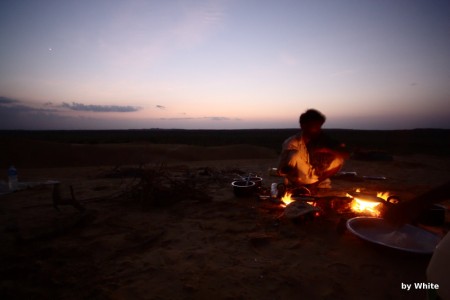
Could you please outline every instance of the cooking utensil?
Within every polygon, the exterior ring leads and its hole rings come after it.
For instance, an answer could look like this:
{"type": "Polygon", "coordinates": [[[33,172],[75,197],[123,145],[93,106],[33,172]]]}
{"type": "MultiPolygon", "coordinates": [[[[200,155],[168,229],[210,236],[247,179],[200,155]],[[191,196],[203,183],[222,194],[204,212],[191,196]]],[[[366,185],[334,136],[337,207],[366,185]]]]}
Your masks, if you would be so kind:
{"type": "Polygon", "coordinates": [[[362,176],[363,179],[370,180],[385,180],[388,178],[384,176],[362,176]]]}
{"type": "Polygon", "coordinates": [[[370,217],[355,217],[347,221],[346,226],[348,230],[358,237],[369,242],[390,248],[407,252],[419,254],[432,254],[440,240],[438,236],[430,232],[415,226],[408,224],[406,224],[399,228],[393,226],[383,219],[370,217]]]}
{"type": "Polygon", "coordinates": [[[263,178],[255,175],[250,176],[244,177],[244,180],[248,181],[253,182],[255,183],[256,187],[260,187],[262,184],[263,178]]]}
{"type": "Polygon", "coordinates": [[[336,200],[343,200],[350,201],[351,199],[352,198],[341,196],[292,196],[291,198],[294,200],[299,201],[314,202],[322,200],[326,201],[329,200],[329,201],[336,200]]]}
{"type": "Polygon", "coordinates": [[[242,181],[233,181],[231,184],[233,188],[233,191],[236,197],[248,197],[252,195],[255,191],[255,182],[249,181],[244,181],[240,180],[242,181]]]}

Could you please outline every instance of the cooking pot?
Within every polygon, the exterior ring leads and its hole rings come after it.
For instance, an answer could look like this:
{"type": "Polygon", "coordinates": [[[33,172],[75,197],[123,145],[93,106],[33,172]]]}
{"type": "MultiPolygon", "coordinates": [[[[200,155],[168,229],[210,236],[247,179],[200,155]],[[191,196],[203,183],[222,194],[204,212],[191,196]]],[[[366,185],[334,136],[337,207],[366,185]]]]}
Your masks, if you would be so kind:
{"type": "Polygon", "coordinates": [[[248,197],[252,195],[255,191],[255,186],[256,186],[255,182],[251,181],[247,181],[241,180],[239,181],[233,181],[232,183],[233,191],[236,197],[248,197]]]}

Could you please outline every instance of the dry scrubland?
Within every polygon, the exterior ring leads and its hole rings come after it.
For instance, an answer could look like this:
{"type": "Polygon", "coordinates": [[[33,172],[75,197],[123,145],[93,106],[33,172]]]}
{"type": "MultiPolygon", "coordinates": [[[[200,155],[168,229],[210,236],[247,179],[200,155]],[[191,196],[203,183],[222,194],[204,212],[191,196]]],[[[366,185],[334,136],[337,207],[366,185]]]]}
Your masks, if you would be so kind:
{"type": "MultiPolygon", "coordinates": [[[[6,167],[12,161],[18,167],[20,180],[31,182],[53,179],[62,181],[63,196],[69,197],[69,186],[73,186],[76,198],[88,209],[82,213],[70,206],[61,206],[58,212],[52,205],[52,187],[46,184],[0,197],[0,243],[0,298],[8,299],[243,299],[425,299],[424,292],[403,292],[400,287],[401,282],[409,283],[425,281],[425,269],[430,257],[410,255],[373,246],[358,239],[348,232],[340,233],[337,229],[339,215],[329,214],[308,222],[294,223],[288,220],[276,220],[282,211],[278,206],[252,198],[238,199],[234,197],[229,184],[235,172],[256,172],[262,175],[266,185],[281,179],[267,176],[267,169],[276,165],[281,142],[296,130],[191,131],[169,130],[150,131],[2,132],[0,148],[1,165],[5,175],[0,178],[6,181],[6,167]]],[[[336,130],[329,132],[353,148],[384,150],[393,154],[393,161],[369,161],[349,160],[344,169],[364,175],[383,175],[389,178],[384,181],[357,181],[333,180],[333,189],[322,194],[342,195],[358,186],[370,191],[391,191],[406,201],[415,195],[449,179],[450,161],[450,131],[430,130],[383,132],[369,132],[336,130]]]]}

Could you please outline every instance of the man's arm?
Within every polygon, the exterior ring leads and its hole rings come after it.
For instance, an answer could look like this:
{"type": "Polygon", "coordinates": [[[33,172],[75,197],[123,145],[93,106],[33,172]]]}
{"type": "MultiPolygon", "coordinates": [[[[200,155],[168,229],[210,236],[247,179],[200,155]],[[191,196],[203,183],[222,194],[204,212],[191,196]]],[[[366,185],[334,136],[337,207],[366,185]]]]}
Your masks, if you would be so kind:
{"type": "Polygon", "coordinates": [[[293,168],[293,166],[289,165],[290,157],[295,153],[292,153],[296,150],[283,150],[280,156],[278,167],[278,172],[279,170],[280,175],[285,174],[292,172],[293,168]]]}
{"type": "Polygon", "coordinates": [[[316,176],[313,168],[308,161],[304,159],[304,155],[301,151],[297,150],[285,150],[281,157],[280,162],[278,167],[280,175],[287,176],[289,180],[293,183],[298,184],[312,184],[318,181],[318,177],[316,176]]]}
{"type": "Polygon", "coordinates": [[[332,138],[326,133],[322,132],[320,136],[311,141],[311,145],[310,146],[312,151],[316,153],[328,153],[333,155],[344,159],[348,159],[350,153],[348,149],[345,144],[338,141],[332,138]]]}

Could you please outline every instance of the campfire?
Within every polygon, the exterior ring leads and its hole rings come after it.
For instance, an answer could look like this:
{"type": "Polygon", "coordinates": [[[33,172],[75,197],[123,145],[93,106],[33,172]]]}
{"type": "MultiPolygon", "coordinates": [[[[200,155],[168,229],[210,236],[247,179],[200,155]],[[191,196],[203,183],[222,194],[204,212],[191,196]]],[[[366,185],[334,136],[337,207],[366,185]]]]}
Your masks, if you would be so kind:
{"type": "Polygon", "coordinates": [[[284,196],[281,199],[282,203],[281,204],[282,207],[285,207],[296,200],[292,199],[292,193],[288,192],[286,192],[284,196]]]}
{"type": "Polygon", "coordinates": [[[363,214],[367,214],[375,217],[379,217],[380,213],[379,206],[382,204],[375,202],[369,201],[354,197],[352,202],[351,205],[351,209],[355,212],[363,214]]]}
{"type": "Polygon", "coordinates": [[[358,188],[356,191],[347,193],[345,197],[339,196],[317,196],[305,195],[295,196],[295,192],[291,191],[286,191],[282,197],[277,201],[281,201],[277,205],[285,211],[289,210],[291,215],[301,214],[311,212],[311,208],[316,210],[311,215],[316,216],[334,212],[340,214],[346,214],[350,213],[354,215],[376,217],[380,217],[384,214],[387,205],[390,205],[398,203],[398,197],[392,195],[388,192],[381,192],[375,193],[361,192],[358,188]],[[291,213],[295,210],[295,214],[291,213]]]}
{"type": "Polygon", "coordinates": [[[312,215],[316,217],[320,215],[319,208],[317,207],[317,203],[315,202],[297,201],[292,198],[292,192],[285,192],[284,196],[281,199],[280,207],[286,208],[284,214],[289,217],[294,218],[307,213],[312,213],[312,215]]]}
{"type": "Polygon", "coordinates": [[[350,205],[350,209],[354,212],[358,214],[376,217],[380,217],[381,213],[382,213],[383,209],[384,202],[387,202],[390,196],[389,192],[378,192],[376,196],[368,194],[361,193],[358,188],[355,193],[351,194],[347,194],[347,196],[353,199],[350,205]]]}

